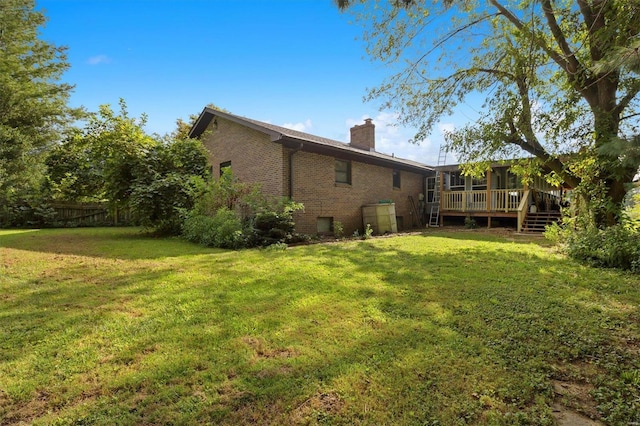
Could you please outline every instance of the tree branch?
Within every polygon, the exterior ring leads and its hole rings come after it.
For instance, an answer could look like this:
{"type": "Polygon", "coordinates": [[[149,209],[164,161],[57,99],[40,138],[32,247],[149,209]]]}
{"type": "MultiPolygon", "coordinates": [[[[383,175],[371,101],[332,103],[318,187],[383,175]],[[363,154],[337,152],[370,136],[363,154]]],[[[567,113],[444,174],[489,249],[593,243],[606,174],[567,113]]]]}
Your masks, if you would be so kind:
{"type": "Polygon", "coordinates": [[[496,0],[490,0],[491,4],[498,9],[501,14],[520,30],[529,34],[532,38],[537,46],[544,50],[563,70],[568,71],[568,64],[561,54],[552,49],[548,45],[544,40],[536,36],[534,32],[526,27],[522,21],[518,19],[515,15],[496,0]]]}
{"type": "Polygon", "coordinates": [[[581,71],[582,67],[571,50],[562,31],[557,22],[550,0],[542,0],[541,3],[549,28],[556,42],[563,53],[567,63],[566,71],[569,73],[574,75],[581,71]]]}
{"type": "Polygon", "coordinates": [[[633,113],[635,114],[631,114],[627,116],[621,117],[620,120],[621,121],[638,116],[640,116],[640,113],[633,113]]]}
{"type": "Polygon", "coordinates": [[[617,105],[614,112],[618,115],[622,114],[625,108],[627,108],[631,102],[636,96],[640,91],[640,81],[627,91],[627,92],[620,100],[617,105]]]}
{"type": "Polygon", "coordinates": [[[587,26],[587,28],[592,28],[594,24],[593,13],[593,12],[589,3],[584,0],[577,0],[578,5],[580,9],[584,19],[587,26]]]}

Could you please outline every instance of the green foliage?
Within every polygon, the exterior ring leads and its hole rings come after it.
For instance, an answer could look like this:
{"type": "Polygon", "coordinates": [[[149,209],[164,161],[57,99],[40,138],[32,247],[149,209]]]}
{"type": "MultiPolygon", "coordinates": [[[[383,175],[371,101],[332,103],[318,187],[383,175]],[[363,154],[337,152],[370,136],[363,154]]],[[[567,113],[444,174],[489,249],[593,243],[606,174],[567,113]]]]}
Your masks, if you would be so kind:
{"type": "Polygon", "coordinates": [[[133,179],[129,200],[129,206],[138,223],[165,235],[176,235],[180,234],[185,212],[189,210],[194,206],[195,198],[195,190],[198,186],[198,182],[206,181],[208,177],[206,151],[198,140],[187,139],[185,140],[169,140],[164,143],[150,148],[146,154],[133,169],[133,179]]]}
{"type": "Polygon", "coordinates": [[[291,243],[305,241],[306,237],[295,233],[294,212],[303,209],[302,204],[286,200],[270,200],[261,193],[259,185],[243,183],[234,178],[231,169],[227,167],[219,179],[199,183],[194,191],[196,199],[193,208],[189,214],[183,229],[186,239],[214,247],[237,248],[260,246],[264,247],[279,243],[291,243]],[[206,242],[197,240],[197,233],[192,232],[193,222],[204,224],[203,227],[210,229],[209,233],[214,233],[216,238],[207,238],[206,242]],[[220,230],[213,231],[214,226],[219,226],[224,220],[210,220],[222,213],[234,216],[234,225],[220,230]],[[235,224],[240,224],[238,228],[235,224]]]}
{"type": "Polygon", "coordinates": [[[557,245],[564,244],[568,237],[568,233],[570,233],[570,229],[566,226],[561,226],[558,222],[554,222],[550,225],[546,226],[545,230],[543,234],[545,238],[552,243],[557,245]]]}
{"type": "Polygon", "coordinates": [[[90,115],[86,125],[53,149],[47,157],[48,176],[45,189],[52,199],[68,201],[107,201],[114,207],[128,207],[136,222],[160,234],[179,235],[185,212],[192,209],[199,185],[196,180],[206,181],[208,175],[206,152],[200,141],[187,139],[155,138],[146,134],[144,130],[146,119],[144,115],[137,119],[129,116],[125,100],[119,102],[120,112],[116,114],[108,105],[100,106],[98,113],[90,115]]]}
{"type": "Polygon", "coordinates": [[[371,238],[373,233],[373,230],[370,224],[367,223],[362,236],[363,239],[366,240],[371,238]]]}
{"type": "Polygon", "coordinates": [[[57,216],[56,211],[45,201],[40,198],[34,197],[29,197],[29,199],[7,205],[4,207],[0,216],[0,228],[23,228],[48,227],[55,223],[57,216]]]}
{"type": "Polygon", "coordinates": [[[47,155],[45,162],[47,169],[43,190],[45,194],[54,200],[84,202],[99,202],[105,200],[106,195],[103,174],[102,160],[95,151],[95,148],[85,143],[81,130],[77,129],[61,143],[54,146],[47,155]]]}
{"type": "Polygon", "coordinates": [[[475,219],[469,216],[466,216],[464,220],[464,224],[465,228],[470,229],[475,229],[478,227],[475,219]]]}
{"type": "Polygon", "coordinates": [[[640,223],[640,187],[636,186],[627,193],[625,214],[626,213],[631,221],[635,223],[640,223]]]}
{"type": "Polygon", "coordinates": [[[572,258],[595,267],[614,268],[629,270],[636,273],[640,273],[640,232],[636,229],[630,228],[621,224],[603,229],[591,227],[566,233],[565,245],[567,254],[572,258]]]}
{"type": "Polygon", "coordinates": [[[344,237],[344,227],[341,221],[334,221],[333,224],[333,231],[335,238],[340,239],[344,237]]]}
{"type": "Polygon", "coordinates": [[[295,223],[293,217],[294,212],[303,208],[302,204],[288,201],[274,205],[270,209],[266,209],[257,213],[250,223],[252,228],[253,244],[259,246],[267,246],[279,243],[294,243],[308,240],[305,236],[295,233],[295,223]]]}
{"type": "Polygon", "coordinates": [[[271,251],[283,251],[287,250],[288,246],[286,243],[279,242],[270,245],[266,247],[266,250],[271,251]]]}
{"type": "Polygon", "coordinates": [[[242,223],[239,217],[232,211],[225,207],[220,207],[213,216],[194,213],[188,215],[183,224],[182,231],[184,237],[188,240],[205,246],[232,249],[242,248],[246,245],[242,223]]]}
{"type": "Polygon", "coordinates": [[[91,115],[82,135],[83,143],[87,144],[93,155],[93,164],[103,173],[104,191],[107,200],[114,205],[126,205],[132,190],[131,182],[135,180],[135,168],[144,162],[145,158],[150,150],[160,143],[146,134],[144,128],[147,118],[144,114],[139,118],[130,117],[124,99],[119,100],[120,113],[116,114],[109,105],[101,105],[97,114],[91,115]]]}
{"type": "Polygon", "coordinates": [[[48,167],[48,177],[46,186],[53,199],[80,201],[101,201],[106,200],[113,205],[125,206],[128,202],[132,183],[135,179],[134,169],[143,163],[149,151],[161,143],[146,134],[143,128],[147,120],[144,115],[138,119],[130,117],[124,99],[119,100],[120,113],[116,114],[109,105],[101,105],[98,112],[89,114],[85,127],[74,132],[62,143],[54,148],[48,156],[46,163],[48,167]]]}
{"type": "Polygon", "coordinates": [[[483,173],[490,162],[533,156],[539,159],[538,172],[548,175],[549,179],[580,190],[585,201],[596,201],[583,204],[598,227],[614,225],[620,221],[620,212],[626,189],[640,166],[637,131],[640,82],[637,51],[640,28],[640,6],[637,1],[617,0],[599,2],[559,1],[490,1],[484,2],[454,1],[430,2],[382,0],[373,2],[338,0],[340,8],[351,7],[363,27],[368,56],[386,64],[393,74],[368,94],[368,99],[383,99],[382,107],[398,112],[400,123],[417,127],[416,141],[424,140],[440,120],[448,116],[469,97],[482,93],[487,98],[475,121],[446,134],[447,150],[456,153],[460,162],[480,165],[466,167],[467,174],[483,173]]]}
{"type": "Polygon", "coordinates": [[[69,66],[66,56],[66,48],[53,45],[40,39],[39,29],[44,26],[46,19],[43,13],[35,10],[35,2],[31,0],[3,0],[0,4],[0,217],[0,222],[12,222],[6,218],[14,207],[22,204],[37,193],[44,174],[43,155],[61,136],[69,123],[79,115],[80,111],[69,108],[67,104],[72,88],[69,84],[61,82],[62,76],[69,66]]]}
{"type": "Polygon", "coordinates": [[[243,183],[234,178],[233,174],[230,168],[226,168],[218,179],[213,179],[201,182],[194,191],[197,201],[194,206],[194,210],[199,214],[208,215],[213,215],[222,207],[232,210],[237,211],[244,220],[252,216],[258,211],[264,208],[268,205],[268,201],[261,193],[260,185],[243,183]]]}

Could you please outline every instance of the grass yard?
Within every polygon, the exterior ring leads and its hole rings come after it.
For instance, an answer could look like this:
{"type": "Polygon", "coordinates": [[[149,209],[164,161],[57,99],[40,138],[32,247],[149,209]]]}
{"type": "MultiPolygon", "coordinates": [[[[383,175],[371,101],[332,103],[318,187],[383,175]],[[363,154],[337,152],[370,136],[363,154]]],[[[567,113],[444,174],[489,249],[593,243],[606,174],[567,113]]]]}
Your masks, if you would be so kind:
{"type": "Polygon", "coordinates": [[[580,266],[556,254],[539,239],[479,232],[439,231],[416,235],[294,247],[284,251],[261,250],[227,251],[202,248],[177,239],[152,239],[126,228],[19,231],[0,231],[0,424],[276,424],[384,425],[555,424],[558,413],[580,413],[608,424],[627,425],[640,423],[640,277],[580,266]]]}

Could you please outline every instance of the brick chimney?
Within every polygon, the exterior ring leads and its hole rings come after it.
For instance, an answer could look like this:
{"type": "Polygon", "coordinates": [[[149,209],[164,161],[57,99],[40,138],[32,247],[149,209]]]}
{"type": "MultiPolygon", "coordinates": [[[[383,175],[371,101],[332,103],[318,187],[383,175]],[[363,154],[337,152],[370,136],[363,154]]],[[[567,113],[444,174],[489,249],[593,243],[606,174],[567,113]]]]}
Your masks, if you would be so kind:
{"type": "Polygon", "coordinates": [[[361,149],[369,151],[375,151],[375,126],[372,122],[372,119],[368,118],[369,119],[365,119],[365,123],[361,125],[357,125],[353,126],[350,130],[350,146],[361,149]]]}

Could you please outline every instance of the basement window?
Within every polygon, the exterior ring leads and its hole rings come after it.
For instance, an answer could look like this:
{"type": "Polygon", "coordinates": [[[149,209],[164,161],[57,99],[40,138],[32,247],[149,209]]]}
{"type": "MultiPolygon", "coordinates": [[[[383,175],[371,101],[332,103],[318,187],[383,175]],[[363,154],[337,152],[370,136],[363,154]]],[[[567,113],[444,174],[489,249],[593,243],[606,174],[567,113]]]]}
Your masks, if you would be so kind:
{"type": "Polygon", "coordinates": [[[317,232],[320,236],[321,235],[329,234],[333,232],[333,217],[318,217],[317,220],[317,232]]]}

